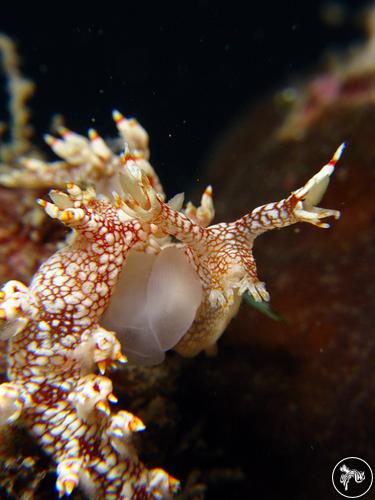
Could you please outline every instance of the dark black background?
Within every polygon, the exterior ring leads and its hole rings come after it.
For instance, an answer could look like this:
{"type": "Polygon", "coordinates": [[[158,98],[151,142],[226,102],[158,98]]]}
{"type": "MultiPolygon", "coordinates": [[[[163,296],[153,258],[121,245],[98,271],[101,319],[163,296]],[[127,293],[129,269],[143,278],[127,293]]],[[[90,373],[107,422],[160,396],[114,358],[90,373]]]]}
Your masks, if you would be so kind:
{"type": "MultiPolygon", "coordinates": [[[[49,3],[42,10],[34,4],[26,8],[19,3],[2,5],[0,29],[17,39],[23,59],[23,71],[37,82],[37,93],[32,103],[38,138],[47,130],[53,113],[63,113],[69,127],[84,134],[89,127],[95,127],[103,135],[114,135],[115,130],[111,120],[111,111],[115,106],[127,116],[136,116],[150,133],[153,162],[161,176],[169,195],[189,189],[199,176],[199,166],[214,141],[243,109],[248,102],[255,101],[305,69],[313,69],[319,60],[319,55],[328,49],[343,49],[349,41],[359,40],[363,34],[358,21],[359,7],[367,2],[355,0],[335,3],[342,11],[343,21],[336,27],[323,21],[322,11],[332,3],[324,1],[273,1],[264,2],[138,2],[105,2],[96,6],[88,4],[85,11],[78,11],[86,4],[49,3]]],[[[4,93],[0,110],[3,115],[6,98],[4,93]]]]}

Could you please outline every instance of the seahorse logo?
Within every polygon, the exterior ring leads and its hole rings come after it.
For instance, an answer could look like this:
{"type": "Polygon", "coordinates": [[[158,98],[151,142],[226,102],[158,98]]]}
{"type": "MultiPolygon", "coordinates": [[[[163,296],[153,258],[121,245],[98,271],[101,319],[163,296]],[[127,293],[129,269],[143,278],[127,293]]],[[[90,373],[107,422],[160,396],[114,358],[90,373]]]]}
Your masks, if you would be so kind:
{"type": "Polygon", "coordinates": [[[344,464],[340,467],[340,471],[344,473],[340,475],[342,476],[340,478],[340,483],[344,485],[345,489],[345,491],[348,491],[348,487],[350,479],[354,478],[355,482],[358,483],[362,483],[365,479],[365,472],[363,471],[359,471],[355,469],[351,469],[345,464],[344,464]]]}
{"type": "Polygon", "coordinates": [[[335,489],[339,494],[346,498],[359,498],[366,494],[371,488],[373,481],[373,473],[371,468],[365,460],[357,457],[346,457],[338,462],[334,468],[332,474],[332,482],[335,489]]]}

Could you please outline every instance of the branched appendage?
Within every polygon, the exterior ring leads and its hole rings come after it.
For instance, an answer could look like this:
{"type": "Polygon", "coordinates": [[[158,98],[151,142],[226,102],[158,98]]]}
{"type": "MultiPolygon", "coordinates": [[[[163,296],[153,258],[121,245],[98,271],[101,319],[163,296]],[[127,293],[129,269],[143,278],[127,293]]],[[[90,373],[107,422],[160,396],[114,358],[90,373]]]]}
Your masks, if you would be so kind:
{"type": "Polygon", "coordinates": [[[209,184],[204,192],[201,199],[201,203],[199,207],[195,207],[191,202],[188,202],[185,211],[185,215],[194,222],[202,227],[206,227],[210,225],[214,218],[215,212],[213,203],[212,198],[212,188],[209,184]]]}
{"type": "Polygon", "coordinates": [[[147,237],[138,221],[127,220],[122,211],[107,201],[97,198],[93,189],[82,191],[78,186],[70,184],[67,193],[53,190],[50,194],[53,203],[42,200],[38,201],[48,214],[74,229],[75,235],[71,244],[53,255],[40,267],[29,287],[15,281],[5,284],[0,293],[0,317],[5,323],[5,334],[9,338],[8,359],[8,382],[0,386],[0,426],[19,421],[29,428],[47,453],[51,454],[57,463],[57,489],[60,495],[69,495],[76,486],[81,486],[90,498],[123,499],[138,498],[170,498],[177,489],[178,482],[161,469],[147,470],[139,460],[131,442],[131,433],[143,430],[144,426],[138,418],[127,412],[112,413],[111,405],[117,402],[110,379],[103,375],[107,368],[117,363],[126,361],[115,333],[102,328],[99,323],[121,271],[129,248],[147,237]],[[97,368],[101,375],[93,373],[97,368]]]}
{"type": "Polygon", "coordinates": [[[321,200],[328,186],[330,177],[334,171],[336,163],[340,158],[345,147],[343,142],[339,147],[329,162],[301,188],[293,192],[289,197],[278,202],[264,205],[257,208],[234,223],[241,229],[244,227],[244,231],[253,237],[271,229],[286,227],[298,222],[306,222],[314,225],[320,228],[330,228],[329,224],[321,220],[332,216],[337,220],[340,216],[340,212],[335,210],[320,208],[316,206],[321,200]]]}
{"type": "Polygon", "coordinates": [[[192,326],[174,349],[185,356],[194,356],[202,350],[212,351],[214,345],[238,309],[242,294],[247,290],[256,301],[269,301],[269,296],[264,284],[258,279],[255,261],[252,254],[253,242],[257,236],[268,230],[285,227],[298,222],[307,222],[322,228],[330,227],[321,220],[332,216],[337,219],[341,213],[337,211],[316,207],[328,186],[330,177],[345,145],[341,145],[329,163],[325,166],[302,187],[294,192],[286,199],[259,207],[235,222],[217,224],[207,227],[203,227],[213,211],[207,204],[207,197],[211,195],[210,191],[205,193],[206,198],[202,203],[204,217],[199,218],[196,210],[189,205],[185,216],[160,199],[134,163],[127,165],[126,171],[122,178],[122,183],[127,195],[122,205],[123,210],[130,216],[157,226],[159,232],[172,235],[184,244],[185,252],[200,277],[203,288],[203,300],[192,326]]]}
{"type": "MultiPolygon", "coordinates": [[[[10,187],[47,188],[64,186],[70,182],[80,185],[95,185],[96,191],[109,197],[113,190],[118,191],[119,187],[117,176],[119,171],[122,167],[122,155],[113,151],[108,143],[93,129],[89,129],[88,138],[72,131],[65,127],[57,127],[60,138],[47,134],[43,137],[52,150],[61,160],[50,162],[35,157],[20,157],[22,169],[9,169],[0,175],[0,184],[10,187]]],[[[142,126],[134,119],[127,119],[119,111],[115,110],[113,116],[121,140],[121,149],[126,145],[138,166],[145,174],[156,191],[162,195],[163,191],[160,181],[155,171],[149,162],[148,135],[142,126]]]]}

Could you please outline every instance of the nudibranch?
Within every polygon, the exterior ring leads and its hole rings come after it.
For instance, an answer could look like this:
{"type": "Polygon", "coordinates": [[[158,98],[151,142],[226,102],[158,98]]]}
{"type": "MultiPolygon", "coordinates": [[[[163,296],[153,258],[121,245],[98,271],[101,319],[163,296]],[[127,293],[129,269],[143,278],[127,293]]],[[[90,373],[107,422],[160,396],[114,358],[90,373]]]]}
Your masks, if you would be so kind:
{"type": "Polygon", "coordinates": [[[234,222],[211,225],[214,215],[211,186],[205,189],[199,208],[189,202],[183,210],[183,195],[177,195],[167,203],[158,177],[150,162],[148,133],[135,119],[127,119],[118,110],[112,113],[120,137],[109,143],[91,128],[87,138],[64,127],[59,128],[60,139],[47,134],[45,139],[60,160],[50,162],[42,159],[29,140],[28,114],[25,104],[33,86],[20,75],[14,44],[2,35],[0,45],[10,89],[12,126],[10,143],[0,148],[0,185],[40,189],[68,187],[66,191],[50,190],[51,202],[38,200],[46,213],[72,230],[64,246],[43,263],[28,286],[18,281],[8,281],[0,291],[0,336],[8,342],[7,363],[7,382],[0,385],[0,426],[22,423],[57,463],[57,489],[60,496],[69,495],[77,485],[92,499],[169,499],[177,492],[180,483],[161,468],[147,469],[138,457],[132,441],[132,434],[146,428],[139,418],[124,409],[114,413],[112,406],[117,401],[110,378],[105,376],[106,370],[126,361],[143,365],[152,365],[162,362],[166,350],[173,349],[184,356],[194,356],[202,351],[214,352],[217,341],[239,308],[243,293],[247,291],[257,302],[270,300],[265,285],[258,278],[252,249],[255,238],[263,232],[301,222],[307,222],[322,228],[329,227],[322,219],[341,216],[338,211],[318,207],[344,146],[340,146],[330,161],[302,187],[283,200],[258,207],[234,222]],[[119,153],[125,143],[125,154],[119,153]]]}
{"type": "MultiPolygon", "coordinates": [[[[175,336],[173,349],[184,356],[195,356],[204,349],[208,354],[216,352],[216,342],[238,310],[243,293],[247,291],[256,301],[269,301],[269,296],[264,284],[258,279],[255,261],[252,252],[253,242],[257,236],[272,229],[281,228],[300,222],[307,222],[321,228],[328,228],[329,224],[321,220],[330,217],[339,218],[341,212],[317,207],[328,186],[330,176],[344,148],[343,143],[328,163],[302,187],[281,201],[260,206],[234,222],[209,225],[213,215],[212,190],[207,188],[202,198],[201,206],[197,209],[190,204],[185,212],[174,209],[171,203],[166,204],[153,188],[147,177],[129,156],[126,161],[127,167],[119,177],[125,194],[125,202],[118,197],[117,202],[131,219],[150,224],[157,228],[154,236],[172,236],[180,242],[173,251],[183,253],[198,277],[201,287],[195,286],[194,277],[182,270],[184,266],[176,266],[172,258],[160,262],[163,249],[155,260],[161,286],[158,291],[155,283],[153,266],[146,288],[139,306],[121,316],[119,302],[120,298],[115,291],[113,304],[109,305],[109,323],[124,340],[125,350],[128,341],[137,350],[138,360],[147,355],[146,339],[154,339],[156,330],[153,321],[154,315],[164,311],[162,346],[167,340],[172,348],[172,342],[168,335],[175,336]],[[186,290],[185,302],[186,316],[194,310],[193,319],[188,329],[182,332],[174,326],[178,318],[182,321],[179,303],[179,295],[173,292],[175,282],[177,290],[186,290]],[[143,326],[139,337],[132,323],[137,315],[142,316],[143,326]],[[170,290],[166,291],[168,284],[161,277],[173,271],[174,278],[170,280],[170,290]],[[196,297],[200,297],[197,308],[196,297]]],[[[151,362],[157,347],[152,340],[148,355],[151,362]]],[[[129,281],[135,290],[134,281],[129,281]]],[[[167,243],[167,250],[172,251],[167,243]]],[[[126,307],[126,299],[122,304],[126,307]]]]}
{"type": "MultiPolygon", "coordinates": [[[[124,410],[114,413],[110,404],[116,403],[111,380],[104,375],[106,369],[125,361],[148,365],[161,362],[167,349],[172,349],[185,356],[194,356],[202,351],[214,352],[217,340],[239,308],[242,294],[246,291],[257,301],[270,300],[265,285],[258,278],[252,251],[254,239],[263,232],[301,222],[307,222],[323,228],[329,225],[321,219],[340,216],[338,211],[317,207],[343,149],[343,144],[328,163],[302,187],[283,200],[259,207],[234,222],[211,225],[214,214],[211,186],[205,190],[199,208],[189,203],[183,211],[183,195],[178,195],[166,203],[158,178],[148,161],[147,137],[138,124],[122,123],[128,127],[123,135],[128,144],[125,154],[105,159],[107,145],[92,131],[89,143],[70,131],[62,130],[63,139],[48,139],[55,151],[66,158],[62,171],[64,177],[78,171],[80,181],[84,172],[91,172],[93,158],[101,159],[101,167],[116,164],[115,168],[93,180],[96,188],[81,189],[77,184],[69,183],[66,191],[50,191],[52,202],[38,201],[47,213],[73,230],[65,246],[53,255],[41,266],[28,286],[16,281],[6,282],[0,293],[0,317],[4,322],[2,337],[8,339],[8,381],[0,386],[0,424],[4,425],[19,421],[29,429],[47,453],[52,455],[57,464],[57,488],[61,496],[69,495],[78,484],[90,498],[170,498],[178,490],[178,481],[161,469],[148,470],[139,459],[131,442],[131,433],[145,429],[140,419],[124,410]]],[[[39,179],[51,166],[30,160],[24,161],[39,179]]],[[[117,113],[118,128],[123,118],[117,113]]]]}
{"type": "Polygon", "coordinates": [[[48,214],[74,229],[74,241],[53,255],[41,266],[28,287],[18,281],[10,281],[2,287],[0,315],[6,322],[2,335],[9,338],[7,375],[10,382],[0,385],[0,421],[2,425],[20,419],[57,463],[57,488],[61,496],[70,493],[79,484],[90,498],[168,498],[178,489],[178,481],[161,469],[147,470],[138,458],[131,443],[131,433],[145,429],[139,418],[126,411],[112,413],[110,405],[118,400],[113,393],[111,380],[103,375],[106,369],[116,363],[126,361],[115,334],[99,325],[101,317],[108,304],[112,290],[117,281],[127,253],[136,243],[145,239],[146,234],[139,221],[127,221],[121,211],[105,199],[98,199],[93,189],[82,191],[78,186],[70,184],[67,193],[51,191],[52,203],[39,201],[48,214]],[[96,366],[102,374],[95,374],[96,366]]]}

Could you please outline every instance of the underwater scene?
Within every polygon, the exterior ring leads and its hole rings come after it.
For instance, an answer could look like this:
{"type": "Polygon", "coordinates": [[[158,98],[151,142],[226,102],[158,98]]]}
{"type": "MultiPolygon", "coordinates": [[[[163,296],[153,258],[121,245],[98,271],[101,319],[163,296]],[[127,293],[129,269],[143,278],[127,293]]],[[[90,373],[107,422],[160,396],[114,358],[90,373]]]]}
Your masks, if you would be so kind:
{"type": "Polygon", "coordinates": [[[23,10],[19,4],[4,6],[0,21],[0,499],[18,500],[49,499],[303,500],[351,498],[375,499],[373,476],[375,469],[375,266],[375,3],[337,0],[223,4],[202,0],[195,2],[103,5],[81,15],[64,4],[23,10]]]}

